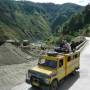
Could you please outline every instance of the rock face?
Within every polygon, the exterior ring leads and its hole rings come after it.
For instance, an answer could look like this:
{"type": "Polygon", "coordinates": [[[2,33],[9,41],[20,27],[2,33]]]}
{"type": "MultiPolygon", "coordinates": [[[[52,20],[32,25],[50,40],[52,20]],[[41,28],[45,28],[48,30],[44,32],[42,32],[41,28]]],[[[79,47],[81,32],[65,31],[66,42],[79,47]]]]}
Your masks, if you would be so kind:
{"type": "Polygon", "coordinates": [[[6,43],[1,46],[0,47],[0,65],[7,65],[8,64],[9,65],[14,64],[18,64],[23,63],[28,61],[29,59],[27,61],[27,57],[31,57],[31,56],[25,53],[19,48],[18,48],[13,45],[9,43],[6,43]]]}
{"type": "Polygon", "coordinates": [[[30,55],[22,51],[21,48],[15,46],[10,43],[5,43],[1,45],[0,48],[0,90],[11,90],[12,87],[17,85],[18,84],[22,83],[23,82],[24,82],[27,70],[31,68],[31,67],[36,65],[37,64],[37,60],[35,60],[37,59],[33,60],[33,57],[30,55]]]}

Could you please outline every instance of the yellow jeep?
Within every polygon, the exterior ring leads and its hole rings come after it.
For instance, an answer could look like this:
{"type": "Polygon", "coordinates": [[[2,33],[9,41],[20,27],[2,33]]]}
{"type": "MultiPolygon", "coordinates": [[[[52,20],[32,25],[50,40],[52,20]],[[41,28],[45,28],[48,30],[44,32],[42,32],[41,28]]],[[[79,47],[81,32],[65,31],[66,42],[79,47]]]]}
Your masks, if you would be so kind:
{"type": "Polygon", "coordinates": [[[46,90],[57,90],[58,88],[58,82],[71,73],[72,73],[78,69],[79,69],[79,62],[80,52],[78,51],[74,52],[73,54],[73,52],[66,54],[62,54],[55,52],[50,52],[45,55],[41,56],[38,62],[38,65],[37,66],[32,68],[33,69],[28,70],[27,76],[26,78],[26,82],[32,85],[32,86],[36,86],[46,90]]]}

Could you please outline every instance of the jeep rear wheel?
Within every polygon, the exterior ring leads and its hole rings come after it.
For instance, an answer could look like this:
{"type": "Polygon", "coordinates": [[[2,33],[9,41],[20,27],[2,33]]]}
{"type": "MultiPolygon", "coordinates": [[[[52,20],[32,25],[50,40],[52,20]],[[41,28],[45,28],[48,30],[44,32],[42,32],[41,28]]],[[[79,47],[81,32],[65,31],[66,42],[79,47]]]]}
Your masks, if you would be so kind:
{"type": "Polygon", "coordinates": [[[58,88],[58,84],[57,80],[55,80],[51,83],[50,90],[57,90],[58,88]]]}

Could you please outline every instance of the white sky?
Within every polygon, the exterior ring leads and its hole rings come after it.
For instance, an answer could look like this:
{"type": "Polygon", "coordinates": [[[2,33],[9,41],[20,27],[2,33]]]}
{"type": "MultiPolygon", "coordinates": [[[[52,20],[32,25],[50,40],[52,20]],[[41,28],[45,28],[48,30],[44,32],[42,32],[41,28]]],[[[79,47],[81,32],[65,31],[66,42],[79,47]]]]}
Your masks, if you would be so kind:
{"type": "Polygon", "coordinates": [[[44,3],[51,2],[58,4],[67,3],[72,2],[70,3],[75,3],[81,5],[88,5],[86,4],[90,3],[90,0],[27,0],[30,1],[35,2],[39,2],[43,3],[44,1],[44,3]]]}

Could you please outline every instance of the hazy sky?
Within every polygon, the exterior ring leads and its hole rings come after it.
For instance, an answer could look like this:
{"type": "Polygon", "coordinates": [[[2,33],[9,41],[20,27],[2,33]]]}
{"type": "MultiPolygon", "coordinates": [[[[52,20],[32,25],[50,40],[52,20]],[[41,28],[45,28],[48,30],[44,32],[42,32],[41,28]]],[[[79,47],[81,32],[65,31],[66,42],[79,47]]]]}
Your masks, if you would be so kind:
{"type": "Polygon", "coordinates": [[[29,0],[27,1],[40,2],[42,3],[43,1],[44,3],[51,2],[58,4],[67,3],[69,2],[74,3],[81,5],[88,5],[86,4],[90,3],[90,0],[29,0]]]}

